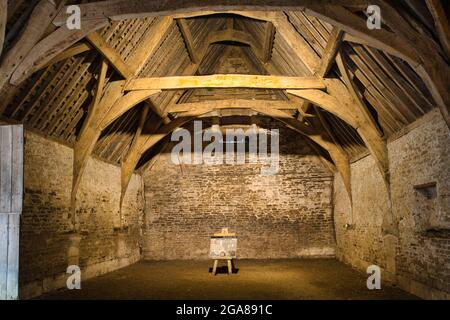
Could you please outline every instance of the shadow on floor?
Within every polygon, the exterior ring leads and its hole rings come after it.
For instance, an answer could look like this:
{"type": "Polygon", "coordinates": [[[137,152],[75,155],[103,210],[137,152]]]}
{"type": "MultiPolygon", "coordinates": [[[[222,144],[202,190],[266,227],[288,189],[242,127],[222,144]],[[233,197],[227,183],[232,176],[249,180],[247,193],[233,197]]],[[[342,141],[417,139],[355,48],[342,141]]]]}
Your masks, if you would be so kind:
{"type": "Polygon", "coordinates": [[[291,260],[238,260],[239,270],[231,276],[224,276],[228,269],[221,266],[220,275],[212,276],[211,260],[197,261],[144,261],[108,274],[93,279],[82,281],[82,289],[73,291],[63,290],[50,293],[39,299],[114,299],[189,300],[348,300],[390,299],[401,300],[418,298],[382,281],[382,290],[367,290],[367,274],[360,273],[338,261],[333,259],[311,259],[307,260],[293,259],[291,260]]]}
{"type": "MultiPolygon", "coordinates": [[[[221,274],[227,274],[228,276],[228,267],[226,266],[220,266],[222,267],[218,267],[216,271],[216,275],[221,274]]],[[[232,274],[237,274],[239,273],[239,269],[234,267],[232,269],[232,274]]],[[[210,269],[209,267],[209,273],[211,273],[212,275],[213,270],[212,266],[210,269]]]]}

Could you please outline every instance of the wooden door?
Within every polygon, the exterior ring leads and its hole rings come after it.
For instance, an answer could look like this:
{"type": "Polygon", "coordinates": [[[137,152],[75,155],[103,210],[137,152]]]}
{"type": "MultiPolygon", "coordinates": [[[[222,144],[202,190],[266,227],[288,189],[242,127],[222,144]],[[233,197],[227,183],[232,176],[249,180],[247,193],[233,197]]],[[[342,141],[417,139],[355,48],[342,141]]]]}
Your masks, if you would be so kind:
{"type": "Polygon", "coordinates": [[[23,154],[24,150],[23,127],[19,125],[13,126],[0,126],[0,300],[13,300],[18,298],[19,254],[19,238],[20,216],[22,211],[23,193],[23,154]]]}

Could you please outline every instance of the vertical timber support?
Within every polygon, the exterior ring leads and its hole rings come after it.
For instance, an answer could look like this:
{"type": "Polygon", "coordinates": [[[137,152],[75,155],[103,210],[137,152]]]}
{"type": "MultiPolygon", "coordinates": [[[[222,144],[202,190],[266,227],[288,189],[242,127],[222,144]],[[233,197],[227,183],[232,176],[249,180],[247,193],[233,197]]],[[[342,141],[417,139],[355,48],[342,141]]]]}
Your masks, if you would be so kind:
{"type": "Polygon", "coordinates": [[[388,153],[386,144],[381,137],[382,133],[379,131],[376,123],[366,106],[358,94],[357,90],[354,83],[351,78],[346,66],[343,54],[339,52],[336,57],[336,61],[341,74],[354,103],[355,109],[361,115],[361,126],[357,130],[363,139],[369,150],[374,157],[377,163],[377,165],[383,177],[388,194],[390,194],[390,179],[389,172],[388,153]]]}
{"type": "Polygon", "coordinates": [[[74,149],[73,180],[71,200],[72,216],[73,229],[76,231],[76,223],[77,224],[75,215],[76,201],[78,192],[82,177],[88,162],[90,156],[101,133],[101,129],[100,128],[102,121],[115,102],[122,96],[122,83],[116,84],[109,84],[106,88],[102,98],[99,102],[99,105],[92,109],[95,111],[89,119],[89,122],[84,125],[83,133],[75,144],[74,149]]]}
{"type": "Polygon", "coordinates": [[[390,176],[388,152],[386,143],[382,138],[382,134],[378,129],[374,120],[366,106],[360,97],[348,71],[343,54],[340,51],[337,55],[336,60],[339,70],[354,102],[355,108],[361,114],[360,125],[357,130],[373,157],[382,176],[388,201],[389,211],[383,220],[383,229],[386,234],[394,235],[398,233],[397,227],[394,222],[391,193],[390,176]]]}
{"type": "Polygon", "coordinates": [[[18,300],[19,290],[19,243],[20,215],[22,211],[23,193],[23,126],[0,126],[0,300],[18,300]]]}

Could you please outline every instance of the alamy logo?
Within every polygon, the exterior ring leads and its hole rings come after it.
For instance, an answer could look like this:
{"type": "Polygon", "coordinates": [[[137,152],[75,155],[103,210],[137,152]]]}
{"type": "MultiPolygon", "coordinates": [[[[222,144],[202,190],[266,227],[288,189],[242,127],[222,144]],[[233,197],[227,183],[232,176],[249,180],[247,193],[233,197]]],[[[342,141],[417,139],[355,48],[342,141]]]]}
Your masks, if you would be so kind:
{"type": "Polygon", "coordinates": [[[381,15],[381,10],[379,6],[375,5],[369,5],[367,9],[367,14],[368,18],[367,22],[367,26],[369,30],[377,30],[381,29],[381,24],[382,20],[381,15]]]}
{"type": "Polygon", "coordinates": [[[370,290],[380,290],[381,288],[381,271],[380,267],[375,265],[372,265],[367,268],[367,273],[371,275],[367,278],[367,288],[370,290]]]}
{"type": "Polygon", "coordinates": [[[80,30],[81,28],[81,10],[79,6],[77,5],[71,5],[67,7],[66,13],[69,15],[66,21],[66,25],[69,30],[80,30]]]}
{"type": "Polygon", "coordinates": [[[203,130],[202,121],[194,121],[194,138],[191,137],[191,132],[186,129],[179,129],[173,132],[171,137],[171,141],[179,142],[172,150],[171,155],[171,159],[174,164],[198,164],[213,165],[230,164],[241,165],[246,163],[246,159],[251,164],[261,164],[261,175],[273,175],[277,173],[279,169],[279,130],[264,130],[254,125],[245,131],[242,129],[227,129],[224,137],[221,128],[217,125],[213,125],[210,129],[203,130]],[[203,142],[209,142],[209,144],[203,149],[203,142]],[[248,154],[246,143],[248,139],[248,154]],[[270,153],[269,150],[269,136],[270,138],[270,153]]]}
{"type": "Polygon", "coordinates": [[[81,288],[81,270],[79,266],[75,265],[72,265],[67,268],[66,274],[70,274],[66,282],[66,285],[69,290],[80,290],[81,288]]]}

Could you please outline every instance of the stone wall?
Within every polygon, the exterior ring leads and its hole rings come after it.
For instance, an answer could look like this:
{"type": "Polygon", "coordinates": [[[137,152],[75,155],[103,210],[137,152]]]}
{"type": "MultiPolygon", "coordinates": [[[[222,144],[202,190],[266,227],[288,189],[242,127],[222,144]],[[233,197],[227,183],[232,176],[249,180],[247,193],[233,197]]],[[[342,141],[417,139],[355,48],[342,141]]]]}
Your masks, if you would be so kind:
{"type": "MultiPolygon", "coordinates": [[[[261,164],[227,165],[176,165],[171,162],[170,153],[173,145],[169,145],[159,157],[151,169],[144,173],[146,206],[143,236],[144,259],[154,260],[175,259],[208,259],[209,237],[223,227],[228,227],[238,235],[238,258],[282,258],[334,256],[335,247],[331,201],[333,180],[331,173],[325,169],[320,159],[301,136],[287,129],[280,129],[280,167],[277,175],[265,176],[261,175],[261,164]]],[[[267,120],[263,127],[276,126],[272,120],[267,120]]]]}
{"type": "Polygon", "coordinates": [[[405,129],[402,133],[388,142],[391,182],[392,212],[383,181],[371,156],[361,159],[351,165],[352,182],[353,211],[339,175],[335,177],[334,210],[338,258],[362,270],[373,264],[382,267],[384,279],[394,282],[404,289],[423,298],[450,298],[450,212],[449,208],[450,184],[450,132],[437,109],[405,129]],[[383,227],[392,213],[395,228],[394,232],[387,233],[383,227]]]}
{"type": "Polygon", "coordinates": [[[25,185],[24,208],[21,220],[20,253],[20,282],[21,298],[29,298],[65,286],[67,276],[65,272],[69,265],[76,264],[82,268],[82,279],[93,277],[130,264],[140,259],[140,235],[143,210],[143,186],[142,177],[133,175],[123,208],[124,222],[121,230],[119,210],[120,186],[120,167],[109,164],[96,159],[90,159],[80,189],[75,217],[79,232],[74,233],[70,201],[71,201],[72,173],[73,149],[33,133],[26,132],[24,166],[25,185]]]}

